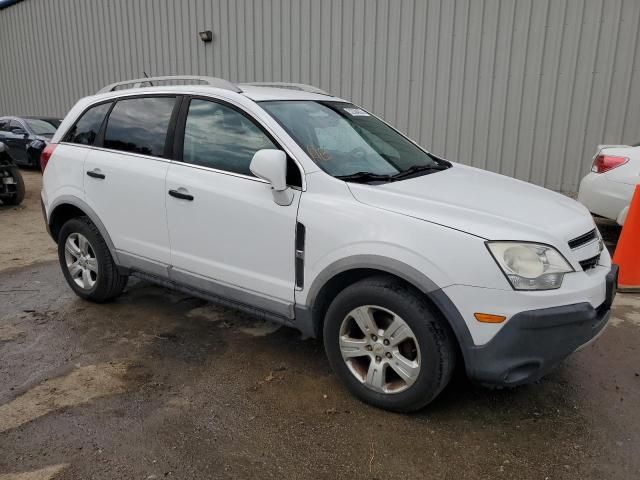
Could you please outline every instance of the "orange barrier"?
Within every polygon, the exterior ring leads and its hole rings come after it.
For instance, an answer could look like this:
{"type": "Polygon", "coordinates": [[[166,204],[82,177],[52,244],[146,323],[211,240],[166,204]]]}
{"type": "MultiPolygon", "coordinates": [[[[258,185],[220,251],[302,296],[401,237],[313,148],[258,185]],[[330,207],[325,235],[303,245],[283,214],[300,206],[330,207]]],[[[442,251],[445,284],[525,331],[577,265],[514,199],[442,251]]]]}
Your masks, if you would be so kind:
{"type": "Polygon", "coordinates": [[[619,265],[618,289],[622,291],[640,291],[640,185],[637,184],[624,224],[614,255],[613,262],[619,265]]]}

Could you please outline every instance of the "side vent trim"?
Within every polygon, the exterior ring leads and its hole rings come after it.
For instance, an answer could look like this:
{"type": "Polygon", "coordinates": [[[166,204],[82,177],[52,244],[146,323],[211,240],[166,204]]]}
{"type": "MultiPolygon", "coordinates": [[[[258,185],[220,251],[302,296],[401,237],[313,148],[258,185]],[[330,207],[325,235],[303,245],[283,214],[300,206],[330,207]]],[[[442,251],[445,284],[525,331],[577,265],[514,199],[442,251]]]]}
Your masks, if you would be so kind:
{"type": "Polygon", "coordinates": [[[304,267],[305,245],[306,229],[303,223],[297,222],[296,224],[295,247],[295,284],[297,289],[304,289],[304,267]]]}

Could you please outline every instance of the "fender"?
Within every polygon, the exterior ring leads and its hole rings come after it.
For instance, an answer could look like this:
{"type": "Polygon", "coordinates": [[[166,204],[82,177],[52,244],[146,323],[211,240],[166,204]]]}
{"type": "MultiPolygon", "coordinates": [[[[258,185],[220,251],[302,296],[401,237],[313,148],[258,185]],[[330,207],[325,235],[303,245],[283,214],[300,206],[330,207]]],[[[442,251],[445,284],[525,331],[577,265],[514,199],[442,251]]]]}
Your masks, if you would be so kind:
{"type": "Polygon", "coordinates": [[[50,230],[51,228],[51,222],[54,217],[56,209],[62,205],[71,205],[83,211],[88,218],[96,225],[105,242],[116,265],[120,265],[120,264],[115,247],[105,227],[93,209],[83,200],[77,197],[69,195],[60,195],[49,207],[49,217],[47,220],[47,224],[50,230]]]}

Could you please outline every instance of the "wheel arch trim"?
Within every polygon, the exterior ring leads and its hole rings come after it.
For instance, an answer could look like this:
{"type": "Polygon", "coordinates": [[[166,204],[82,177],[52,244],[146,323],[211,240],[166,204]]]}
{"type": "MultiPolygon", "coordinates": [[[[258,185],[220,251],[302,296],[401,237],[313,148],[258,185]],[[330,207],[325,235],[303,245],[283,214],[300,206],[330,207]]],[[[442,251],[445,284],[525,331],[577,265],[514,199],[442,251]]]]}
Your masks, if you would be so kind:
{"type": "Polygon", "coordinates": [[[314,313],[314,305],[322,289],[337,275],[353,270],[368,269],[390,274],[395,276],[407,282],[423,293],[440,312],[451,327],[461,349],[466,362],[469,353],[474,345],[470,331],[464,319],[457,308],[441,287],[426,275],[415,268],[400,261],[392,258],[375,255],[364,254],[347,257],[336,261],[325,268],[314,280],[309,288],[306,305],[296,305],[296,322],[303,332],[311,336],[317,335],[320,320],[314,313]]]}
{"type": "Polygon", "coordinates": [[[351,270],[360,269],[370,269],[379,270],[399,277],[410,283],[426,294],[439,289],[440,287],[428,277],[416,269],[398,260],[391,258],[378,255],[366,254],[359,254],[340,259],[326,266],[315,278],[309,288],[306,302],[307,306],[312,306],[322,288],[333,278],[337,275],[351,270]]]}
{"type": "MultiPolygon", "coordinates": [[[[56,198],[50,206],[50,213],[46,223],[51,232],[52,223],[55,217],[55,213],[58,208],[64,205],[70,205],[79,209],[92,221],[102,236],[116,265],[120,265],[118,258],[116,249],[110,236],[106,228],[94,210],[83,200],[71,195],[63,195],[56,198]]],[[[57,242],[56,238],[53,239],[57,242]]]]}

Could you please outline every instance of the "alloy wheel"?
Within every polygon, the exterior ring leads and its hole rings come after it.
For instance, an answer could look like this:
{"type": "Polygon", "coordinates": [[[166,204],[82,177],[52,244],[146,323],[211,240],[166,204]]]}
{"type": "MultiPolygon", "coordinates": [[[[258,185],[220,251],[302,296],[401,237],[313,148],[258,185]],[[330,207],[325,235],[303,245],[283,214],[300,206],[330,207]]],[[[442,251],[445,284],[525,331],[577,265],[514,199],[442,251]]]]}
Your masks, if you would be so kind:
{"type": "Polygon", "coordinates": [[[340,327],[339,344],[342,357],[352,374],[367,387],[377,392],[390,394],[402,392],[414,384],[419,375],[421,364],[420,350],[415,334],[404,320],[392,311],[379,306],[367,305],[353,309],[344,319],[340,327]]]}
{"type": "Polygon", "coordinates": [[[65,261],[69,274],[76,284],[82,289],[89,290],[95,286],[98,278],[98,262],[93,248],[86,237],[79,233],[72,233],[67,238],[65,245],[65,261]]]}

